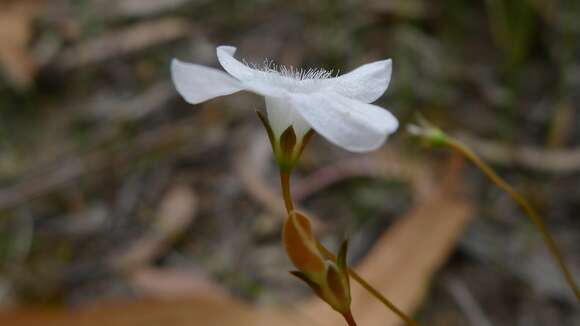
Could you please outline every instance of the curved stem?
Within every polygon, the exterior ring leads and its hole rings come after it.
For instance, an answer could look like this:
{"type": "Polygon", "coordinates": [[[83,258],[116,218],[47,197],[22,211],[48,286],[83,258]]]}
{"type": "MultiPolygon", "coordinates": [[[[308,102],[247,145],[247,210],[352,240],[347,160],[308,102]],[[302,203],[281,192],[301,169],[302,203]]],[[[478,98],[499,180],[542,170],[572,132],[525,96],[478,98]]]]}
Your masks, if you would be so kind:
{"type": "Polygon", "coordinates": [[[282,192],[283,197],[285,206],[288,214],[294,209],[292,198],[290,191],[290,181],[289,183],[290,174],[287,172],[280,172],[280,176],[282,192]]]}
{"type": "Polygon", "coordinates": [[[573,276],[568,267],[556,243],[550,235],[543,221],[531,206],[526,199],[504,180],[486,163],[469,148],[458,140],[449,137],[445,143],[447,145],[468,159],[488,177],[497,186],[504,191],[523,209],[535,226],[539,229],[548,248],[554,257],[566,280],[566,281],[580,302],[580,291],[575,281],[573,276]]]}
{"type": "MultiPolygon", "coordinates": [[[[349,269],[349,275],[367,291],[410,326],[420,326],[418,323],[408,316],[385,297],[377,290],[364,280],[360,275],[350,268],[349,269]]],[[[288,214],[294,209],[293,202],[290,190],[289,173],[284,172],[280,172],[282,192],[286,209],[288,214]]],[[[316,239],[318,248],[325,257],[329,259],[335,260],[337,257],[316,239]]],[[[350,326],[357,326],[351,314],[349,315],[343,315],[350,326]]]]}

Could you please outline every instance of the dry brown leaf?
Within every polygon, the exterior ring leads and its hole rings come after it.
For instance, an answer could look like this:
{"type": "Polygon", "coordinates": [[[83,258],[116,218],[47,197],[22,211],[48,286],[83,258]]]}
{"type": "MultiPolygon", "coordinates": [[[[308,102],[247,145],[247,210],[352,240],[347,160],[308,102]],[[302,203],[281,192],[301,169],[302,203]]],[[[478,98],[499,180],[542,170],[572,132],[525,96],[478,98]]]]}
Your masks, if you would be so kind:
{"type": "MultiPolygon", "coordinates": [[[[434,272],[444,263],[455,244],[464,226],[472,215],[470,203],[446,186],[441,186],[419,201],[417,206],[400,219],[387,233],[383,235],[362,263],[355,269],[397,305],[407,312],[412,312],[418,307],[427,290],[429,281],[434,272]]],[[[191,293],[190,299],[170,300],[155,300],[126,303],[111,303],[71,313],[63,310],[23,310],[0,314],[0,324],[17,326],[32,325],[92,326],[111,325],[167,325],[244,326],[276,325],[281,326],[301,325],[322,326],[344,325],[341,317],[317,299],[311,298],[290,309],[260,309],[228,297],[210,296],[204,293],[191,293]]],[[[353,284],[353,312],[360,325],[369,326],[401,325],[400,320],[378,303],[367,293],[353,284]]],[[[445,184],[459,184],[457,180],[445,184]]],[[[457,178],[457,171],[453,175],[457,178]]]]}
{"type": "Polygon", "coordinates": [[[34,78],[36,67],[33,56],[30,53],[28,47],[32,32],[32,28],[31,23],[39,13],[43,2],[42,0],[19,0],[17,1],[3,1],[0,5],[0,64],[8,79],[12,83],[14,87],[21,88],[26,88],[30,86],[34,78]]]}

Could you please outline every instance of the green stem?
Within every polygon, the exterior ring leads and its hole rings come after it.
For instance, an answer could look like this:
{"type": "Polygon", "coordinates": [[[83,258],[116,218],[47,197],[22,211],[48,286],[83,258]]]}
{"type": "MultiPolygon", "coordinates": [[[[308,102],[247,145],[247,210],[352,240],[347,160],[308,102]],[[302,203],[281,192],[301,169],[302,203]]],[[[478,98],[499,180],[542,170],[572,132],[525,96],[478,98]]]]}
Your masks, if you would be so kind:
{"type": "Polygon", "coordinates": [[[468,147],[459,141],[448,136],[445,144],[468,159],[488,177],[497,186],[504,191],[523,209],[535,226],[539,229],[548,248],[556,260],[568,284],[574,293],[578,301],[580,301],[580,291],[575,281],[573,276],[568,267],[556,243],[550,235],[543,221],[524,197],[517,192],[508,183],[495,173],[493,169],[468,147]]]}
{"type": "Polygon", "coordinates": [[[287,213],[290,214],[290,212],[294,210],[294,208],[291,194],[290,189],[290,176],[289,172],[281,172],[280,175],[281,185],[284,202],[287,213]]]}
{"type": "MultiPolygon", "coordinates": [[[[385,297],[377,290],[364,280],[360,275],[350,268],[349,269],[349,275],[366,290],[389,309],[408,324],[410,326],[420,326],[418,323],[408,316],[385,297]]],[[[288,214],[294,209],[293,201],[290,190],[289,173],[285,172],[280,172],[282,192],[286,209],[288,214]]],[[[336,256],[317,240],[316,239],[318,248],[325,257],[332,260],[336,260],[336,256]]],[[[349,320],[349,314],[343,315],[350,326],[357,326],[351,314],[350,315],[351,320],[349,320]]]]}

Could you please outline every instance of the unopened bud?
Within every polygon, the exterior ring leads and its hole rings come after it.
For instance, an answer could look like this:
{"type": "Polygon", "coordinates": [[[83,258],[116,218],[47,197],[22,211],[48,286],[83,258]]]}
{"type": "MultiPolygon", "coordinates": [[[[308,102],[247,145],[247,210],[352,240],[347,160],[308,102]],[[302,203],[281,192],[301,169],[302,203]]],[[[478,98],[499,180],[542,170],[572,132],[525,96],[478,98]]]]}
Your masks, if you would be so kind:
{"type": "Polygon", "coordinates": [[[347,245],[346,241],[342,246],[336,260],[325,259],[319,250],[311,228],[310,222],[306,216],[296,211],[292,211],[284,223],[283,232],[283,240],[286,251],[290,259],[299,270],[290,273],[306,283],[317,295],[334,309],[343,314],[350,313],[350,305],[351,301],[350,290],[350,284],[346,259],[347,245]]]}
{"type": "Polygon", "coordinates": [[[299,212],[292,211],[286,220],[283,227],[283,242],[287,253],[290,259],[293,263],[300,271],[309,275],[320,274],[325,271],[325,264],[324,259],[317,247],[317,244],[313,234],[311,226],[308,218],[299,212]]]}

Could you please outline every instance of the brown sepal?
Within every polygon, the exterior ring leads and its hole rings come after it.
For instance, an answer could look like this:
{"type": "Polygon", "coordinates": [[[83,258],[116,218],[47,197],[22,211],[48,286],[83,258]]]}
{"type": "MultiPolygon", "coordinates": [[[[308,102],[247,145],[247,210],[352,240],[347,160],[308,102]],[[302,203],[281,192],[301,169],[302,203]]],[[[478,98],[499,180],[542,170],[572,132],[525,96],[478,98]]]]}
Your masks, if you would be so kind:
{"type": "Polygon", "coordinates": [[[297,138],[293,127],[291,126],[290,126],[281,134],[280,139],[280,147],[284,155],[287,160],[292,161],[293,159],[293,154],[295,146],[297,142],[297,138]]]}

